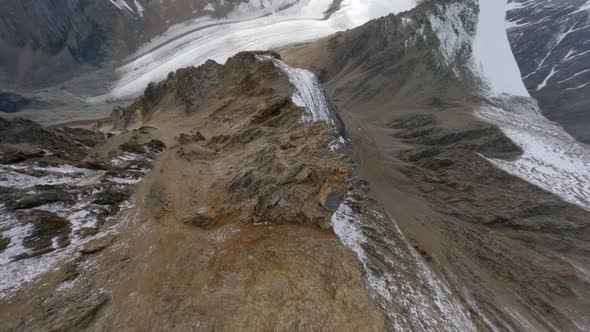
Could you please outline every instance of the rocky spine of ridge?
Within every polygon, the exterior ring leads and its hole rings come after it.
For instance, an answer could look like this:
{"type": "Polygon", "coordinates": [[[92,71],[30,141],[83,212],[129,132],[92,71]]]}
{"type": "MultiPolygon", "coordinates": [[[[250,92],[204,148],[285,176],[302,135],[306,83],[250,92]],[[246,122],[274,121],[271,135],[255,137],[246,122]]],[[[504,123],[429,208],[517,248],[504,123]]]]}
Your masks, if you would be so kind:
{"type": "MultiPolygon", "coordinates": [[[[143,96],[128,108],[115,110],[110,118],[97,124],[97,129],[116,134],[94,150],[102,156],[125,138],[144,135],[144,139],[161,140],[165,149],[153,160],[153,168],[135,188],[135,217],[119,226],[117,233],[120,240],[110,238],[84,248],[83,256],[68,262],[67,269],[57,269],[45,279],[49,284],[32,298],[20,296],[26,289],[20,290],[13,299],[14,304],[2,311],[6,329],[15,325],[23,314],[37,318],[20,325],[27,329],[57,327],[99,329],[126,326],[156,326],[163,329],[192,327],[261,329],[281,327],[297,329],[331,328],[389,330],[472,330],[474,325],[464,305],[407,241],[382,205],[368,197],[369,185],[357,179],[353,160],[348,156],[342,127],[320,84],[310,72],[287,66],[273,53],[239,53],[222,66],[211,61],[197,68],[180,69],[163,82],[152,84],[143,96]],[[62,290],[59,297],[49,295],[54,287],[62,290]],[[162,299],[175,298],[172,308],[162,299]],[[38,315],[50,307],[52,315],[38,315]],[[284,299],[293,305],[276,305],[284,299]],[[84,273],[81,266],[96,272],[84,273]],[[39,302],[34,299],[45,296],[47,300],[39,302]]],[[[141,150],[141,146],[131,141],[121,146],[141,150]]]]}
{"type": "Polygon", "coordinates": [[[164,116],[166,111],[158,109],[164,104],[170,103],[184,110],[178,117],[189,117],[195,114],[206,100],[217,98],[223,100],[219,110],[209,115],[207,120],[212,123],[210,127],[231,127],[238,125],[239,130],[228,134],[209,135],[204,131],[192,131],[177,136],[174,151],[178,157],[186,162],[208,162],[229,167],[223,178],[207,191],[219,193],[200,203],[201,207],[181,218],[185,223],[210,225],[223,215],[253,223],[282,222],[309,223],[329,227],[331,215],[338,207],[346,195],[348,185],[346,181],[351,175],[351,162],[335,152],[324,155],[331,143],[338,141],[338,128],[322,122],[305,125],[300,119],[303,115],[288,97],[278,97],[271,87],[262,88],[260,82],[275,78],[280,72],[269,60],[263,61],[253,53],[243,53],[230,58],[224,66],[210,61],[201,66],[181,69],[162,82],[150,84],[141,98],[127,108],[114,110],[110,118],[98,123],[96,128],[120,131],[146,126],[157,126],[159,113],[164,116]],[[234,153],[246,145],[255,145],[252,154],[243,155],[234,153]],[[236,115],[225,109],[241,103],[247,105],[236,115]],[[298,146],[305,137],[314,137],[304,148],[298,146]],[[254,105],[248,104],[248,99],[256,101],[254,105]],[[323,158],[333,154],[332,158],[323,158]]]}

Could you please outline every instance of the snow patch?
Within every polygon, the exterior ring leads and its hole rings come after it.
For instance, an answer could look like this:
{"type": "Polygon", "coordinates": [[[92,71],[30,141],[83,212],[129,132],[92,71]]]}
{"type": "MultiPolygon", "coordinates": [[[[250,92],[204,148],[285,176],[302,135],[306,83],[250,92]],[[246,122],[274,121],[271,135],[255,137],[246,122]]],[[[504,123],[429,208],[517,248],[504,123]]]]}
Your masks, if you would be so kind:
{"type": "Polygon", "coordinates": [[[538,85],[536,91],[540,91],[542,89],[547,86],[548,81],[558,72],[554,69],[556,69],[556,66],[554,66],[551,70],[547,77],[538,85]]]}
{"type": "MultiPolygon", "coordinates": [[[[450,290],[430,269],[415,250],[411,247],[395,223],[389,219],[387,223],[392,229],[386,231],[380,228],[377,222],[365,224],[358,209],[353,209],[354,200],[349,196],[339,207],[332,217],[331,222],[332,228],[343,244],[355,253],[363,268],[367,285],[377,303],[387,314],[393,330],[400,331],[415,330],[472,331],[476,330],[466,310],[453,296],[450,290]],[[377,235],[378,240],[373,239],[377,235]]],[[[367,219],[378,218],[387,218],[374,209],[366,214],[367,219]]]]}
{"type": "Polygon", "coordinates": [[[453,63],[458,53],[471,39],[468,32],[465,29],[462,17],[466,5],[456,2],[448,5],[447,6],[437,5],[438,9],[442,12],[442,16],[436,15],[431,15],[429,18],[432,30],[436,35],[440,42],[439,48],[447,64],[453,63]]]}
{"type": "Polygon", "coordinates": [[[273,63],[282,71],[287,75],[294,89],[292,100],[294,104],[305,109],[302,118],[303,123],[323,121],[331,125],[335,125],[334,117],[322,85],[317,77],[310,71],[304,69],[291,67],[280,60],[272,58],[273,63]]]}
{"type": "Polygon", "coordinates": [[[572,13],[577,13],[586,11],[590,11],[590,0],[588,0],[586,3],[577,10],[572,13]]]}
{"type": "Polygon", "coordinates": [[[515,161],[509,161],[498,159],[489,159],[494,165],[539,187],[560,197],[564,200],[590,211],[590,150],[588,146],[578,142],[560,126],[544,118],[533,100],[526,102],[512,102],[511,106],[503,107],[510,111],[490,106],[481,108],[477,113],[479,117],[488,122],[498,125],[505,134],[523,149],[523,155],[515,161]]]}
{"type": "Polygon", "coordinates": [[[568,88],[565,90],[576,90],[581,89],[589,85],[590,83],[590,82],[585,82],[587,83],[584,83],[572,88],[568,88]]]}
{"type": "Polygon", "coordinates": [[[134,15],[135,13],[133,9],[124,1],[126,0],[109,0],[110,2],[111,3],[125,14],[128,15],[134,15]]]}
{"type": "Polygon", "coordinates": [[[138,14],[142,17],[143,17],[144,9],[142,5],[137,1],[139,0],[134,0],[134,4],[136,8],[138,14]]]}
{"type": "Polygon", "coordinates": [[[568,81],[588,72],[590,72],[590,69],[586,69],[581,71],[580,71],[568,78],[563,80],[558,81],[557,83],[562,83],[568,81]]]}
{"type": "Polygon", "coordinates": [[[358,217],[353,211],[346,201],[341,203],[339,207],[331,217],[331,224],[334,231],[343,243],[355,253],[363,265],[367,265],[367,258],[364,250],[362,247],[367,241],[359,226],[357,221],[358,217]]]}
{"type": "Polygon", "coordinates": [[[347,140],[341,136],[339,136],[338,139],[336,139],[329,143],[328,148],[332,151],[336,151],[342,148],[347,144],[347,140]]]}
{"type": "Polygon", "coordinates": [[[0,165],[0,186],[11,188],[21,189],[30,188],[39,185],[61,185],[65,184],[73,186],[85,186],[97,182],[105,172],[96,170],[84,169],[75,167],[68,165],[54,166],[44,167],[36,165],[19,165],[0,165]]]}

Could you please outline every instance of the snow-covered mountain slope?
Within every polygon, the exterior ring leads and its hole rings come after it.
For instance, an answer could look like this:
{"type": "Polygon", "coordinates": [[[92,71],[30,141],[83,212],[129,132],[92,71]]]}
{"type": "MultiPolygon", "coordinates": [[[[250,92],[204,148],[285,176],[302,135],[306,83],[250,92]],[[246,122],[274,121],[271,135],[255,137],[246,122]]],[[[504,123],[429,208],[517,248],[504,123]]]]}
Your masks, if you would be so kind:
{"type": "Polygon", "coordinates": [[[241,4],[223,20],[208,17],[181,24],[172,28],[168,32],[145,45],[134,55],[129,58],[127,63],[117,70],[121,77],[109,94],[91,100],[117,99],[133,97],[139,95],[150,81],[158,81],[164,79],[169,72],[190,65],[199,65],[210,59],[223,63],[229,57],[240,51],[251,50],[263,50],[316,39],[344,30],[356,27],[372,19],[389,14],[410,9],[415,6],[415,0],[400,0],[392,1],[376,0],[364,1],[346,0],[339,2],[331,0],[301,0],[279,11],[276,2],[269,2],[271,11],[262,6],[262,11],[241,4]],[[332,7],[337,9],[331,12],[332,7]]]}
{"type": "MultiPolygon", "coordinates": [[[[485,77],[492,82],[492,86],[503,86],[503,95],[490,99],[500,107],[485,107],[478,113],[482,118],[498,125],[507,135],[523,148],[524,155],[515,162],[503,161],[494,161],[498,166],[530,182],[556,194],[569,202],[590,210],[590,147],[579,143],[560,126],[544,118],[539,109],[536,102],[530,99],[519,99],[514,96],[529,96],[520,79],[518,67],[507,41],[504,43],[503,24],[507,7],[506,1],[480,0],[480,19],[474,45],[474,56],[477,62],[481,63],[485,77]],[[502,39],[502,46],[492,41],[502,39]],[[488,21],[494,24],[486,25],[481,24],[488,21]],[[512,86],[506,86],[508,82],[512,82],[512,86]],[[517,89],[512,88],[516,81],[517,89]],[[481,61],[482,55],[486,61],[481,61]]],[[[559,37],[563,40],[568,34],[559,37]]],[[[558,39],[556,46],[562,41],[558,39]]]]}
{"type": "Polygon", "coordinates": [[[566,201],[580,206],[590,211],[590,150],[587,145],[578,142],[559,125],[548,120],[542,115],[535,102],[513,98],[500,101],[499,106],[487,106],[478,111],[478,116],[485,120],[498,125],[504,132],[508,136],[523,149],[525,154],[515,161],[509,161],[498,159],[490,159],[494,164],[510,173],[520,177],[544,189],[557,195],[566,201]]]}
{"type": "Polygon", "coordinates": [[[516,59],[521,69],[525,84],[533,97],[538,100],[542,111],[550,119],[563,125],[567,131],[583,142],[590,143],[590,72],[590,3],[586,0],[558,1],[554,0],[510,0],[507,17],[507,30],[516,59]]]}
{"type": "MultiPolygon", "coordinates": [[[[494,161],[496,165],[536,185],[561,197],[569,202],[590,210],[590,147],[579,143],[559,125],[548,120],[542,115],[536,101],[530,97],[521,78],[520,71],[506,36],[504,23],[508,7],[506,0],[478,0],[479,10],[475,35],[455,30],[459,33],[447,32],[463,39],[463,43],[454,42],[455,47],[444,46],[450,38],[446,35],[439,35],[445,54],[451,51],[451,56],[457,56],[463,47],[471,43],[472,57],[466,61],[466,66],[474,71],[476,77],[481,78],[483,85],[479,91],[493,106],[486,106],[476,113],[483,119],[497,125],[524,150],[524,155],[514,162],[500,160],[494,161]]],[[[460,13],[460,4],[448,11],[449,22],[460,13]]]]}

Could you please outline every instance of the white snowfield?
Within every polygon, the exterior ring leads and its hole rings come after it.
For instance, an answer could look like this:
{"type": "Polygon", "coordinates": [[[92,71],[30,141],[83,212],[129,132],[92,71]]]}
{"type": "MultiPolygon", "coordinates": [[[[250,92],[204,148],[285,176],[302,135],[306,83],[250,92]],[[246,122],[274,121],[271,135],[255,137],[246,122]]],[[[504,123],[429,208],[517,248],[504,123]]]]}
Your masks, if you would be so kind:
{"type": "Polygon", "coordinates": [[[134,55],[128,58],[127,63],[117,70],[120,78],[106,95],[90,98],[88,102],[103,102],[110,99],[127,99],[141,94],[149,82],[163,80],[171,71],[191,65],[200,65],[210,58],[222,64],[231,56],[241,51],[264,50],[280,47],[288,44],[313,40],[344,30],[356,27],[372,19],[413,8],[416,0],[343,0],[338,10],[327,17],[325,13],[332,4],[333,0],[275,0],[244,4],[240,5],[236,10],[225,19],[201,18],[173,27],[166,33],[145,45],[134,55]],[[292,4],[287,9],[279,10],[285,4],[292,4]]]}
{"type": "Polygon", "coordinates": [[[512,101],[509,108],[485,107],[478,111],[477,115],[488,122],[498,125],[504,133],[523,149],[524,153],[517,161],[509,161],[497,159],[490,159],[490,161],[500,168],[529,182],[557,195],[566,201],[590,211],[590,150],[588,146],[578,142],[560,126],[548,120],[540,114],[536,103],[532,100],[512,101]]]}
{"type": "Polygon", "coordinates": [[[505,0],[479,0],[480,9],[478,29],[474,43],[474,60],[478,65],[477,69],[487,82],[489,90],[487,96],[496,106],[484,106],[475,114],[487,122],[498,125],[505,134],[523,149],[524,153],[517,161],[490,159],[496,166],[570,202],[590,211],[590,147],[578,142],[559,125],[550,121],[543,116],[536,102],[529,95],[523,83],[515,60],[506,38],[505,21],[507,5],[505,0]]]}

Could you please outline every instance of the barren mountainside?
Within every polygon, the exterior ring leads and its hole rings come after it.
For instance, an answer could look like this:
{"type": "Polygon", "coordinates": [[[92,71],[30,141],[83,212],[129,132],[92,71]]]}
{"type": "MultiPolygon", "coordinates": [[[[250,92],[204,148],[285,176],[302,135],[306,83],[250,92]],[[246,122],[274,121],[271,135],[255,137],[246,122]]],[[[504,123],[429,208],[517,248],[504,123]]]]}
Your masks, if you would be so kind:
{"type": "MultiPolygon", "coordinates": [[[[336,331],[587,331],[590,327],[590,149],[544,115],[530,94],[530,83],[521,79],[513,38],[505,33],[506,0],[433,0],[315,40],[291,43],[275,50],[244,51],[225,56],[224,49],[204,43],[205,54],[222,57],[224,61],[206,60],[171,72],[164,79],[149,83],[130,105],[114,108],[107,118],[77,125],[45,127],[29,120],[0,118],[0,331],[223,330],[336,331]]],[[[207,30],[194,30],[169,42],[182,47],[167,49],[165,38],[140,49],[146,57],[151,46],[167,56],[151,64],[142,56],[130,61],[138,67],[108,93],[130,93],[147,78],[185,60],[195,49],[188,39],[207,41],[204,35],[207,30]]],[[[109,1],[123,15],[140,14],[132,1],[109,1]]],[[[338,20],[329,14],[315,27],[327,27],[338,20]]],[[[333,10],[349,14],[350,4],[342,0],[333,10]]]]}

